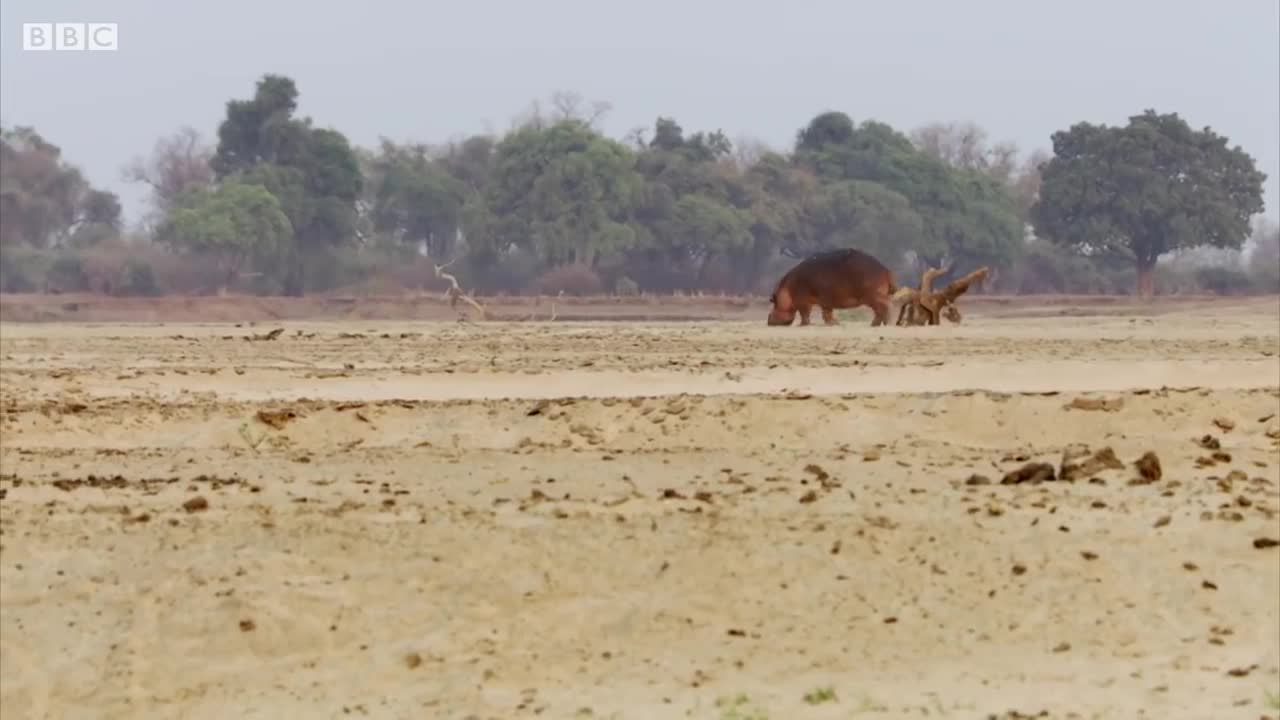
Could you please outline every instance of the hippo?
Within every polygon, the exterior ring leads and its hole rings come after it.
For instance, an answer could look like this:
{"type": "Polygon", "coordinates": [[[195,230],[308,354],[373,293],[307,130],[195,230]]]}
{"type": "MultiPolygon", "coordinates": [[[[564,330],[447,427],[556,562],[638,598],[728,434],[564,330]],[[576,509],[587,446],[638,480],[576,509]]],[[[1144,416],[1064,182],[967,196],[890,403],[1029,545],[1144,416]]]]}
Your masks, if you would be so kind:
{"type": "Polygon", "coordinates": [[[803,260],[782,277],[770,299],[772,308],[768,316],[768,325],[791,325],[796,314],[800,314],[800,325],[809,325],[811,309],[815,306],[820,307],[825,325],[836,325],[833,309],[845,309],[866,305],[874,311],[872,326],[887,325],[891,309],[890,299],[898,289],[888,268],[875,258],[853,247],[815,254],[803,260]]]}

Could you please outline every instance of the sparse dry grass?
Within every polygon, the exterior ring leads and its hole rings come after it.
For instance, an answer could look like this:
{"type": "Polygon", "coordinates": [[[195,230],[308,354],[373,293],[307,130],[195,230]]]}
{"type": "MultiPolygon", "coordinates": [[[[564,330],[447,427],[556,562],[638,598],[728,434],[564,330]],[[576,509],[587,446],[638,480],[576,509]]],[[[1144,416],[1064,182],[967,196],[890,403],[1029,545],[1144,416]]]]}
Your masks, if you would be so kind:
{"type": "MultiPolygon", "coordinates": [[[[0,294],[0,322],[264,322],[279,320],[455,320],[458,314],[442,291],[385,295],[354,295],[324,294],[297,298],[236,295],[216,296],[114,297],[90,294],[0,294]]],[[[760,320],[768,311],[768,298],[757,296],[701,294],[643,295],[631,296],[475,296],[496,321],[547,321],[554,304],[558,321],[591,320],[760,320]]],[[[1196,308],[1274,308],[1280,297],[1220,298],[1213,296],[1169,296],[1148,303],[1129,296],[1018,296],[966,295],[965,309],[966,321],[983,316],[1080,315],[1088,314],[1154,316],[1196,308]]],[[[864,308],[837,312],[841,321],[859,322],[871,316],[864,308]]]]}
{"type": "MultiPolygon", "coordinates": [[[[0,328],[0,465],[2,716],[269,716],[542,717],[832,720],[847,717],[1020,717],[1046,710],[1054,717],[1209,717],[1246,698],[1256,717],[1280,665],[1276,526],[1280,456],[1280,310],[1275,303],[1156,303],[1145,315],[1115,315],[1122,305],[991,305],[933,333],[866,326],[767,328],[754,306],[740,323],[277,321],[260,324],[6,324],[0,328]],[[1027,464],[1084,466],[1077,442],[1118,457],[1078,477],[1041,483],[1016,471],[1027,464]],[[1163,476],[1133,483],[1146,452],[1158,454],[1163,476]]],[[[219,312],[257,307],[234,297],[219,312]]]]}

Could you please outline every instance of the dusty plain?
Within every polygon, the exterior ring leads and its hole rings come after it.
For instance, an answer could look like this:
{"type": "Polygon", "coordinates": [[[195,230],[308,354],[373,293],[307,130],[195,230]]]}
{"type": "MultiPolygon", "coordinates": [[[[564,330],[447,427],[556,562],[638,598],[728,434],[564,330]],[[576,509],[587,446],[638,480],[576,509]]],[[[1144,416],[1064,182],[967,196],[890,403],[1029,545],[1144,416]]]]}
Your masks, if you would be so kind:
{"type": "Polygon", "coordinates": [[[1121,307],[975,305],[961,326],[870,328],[860,312],[837,327],[766,328],[763,307],[737,308],[735,319],[703,322],[284,320],[239,323],[3,323],[0,330],[0,713],[2,718],[706,718],[710,720],[866,718],[1280,718],[1280,705],[1280,298],[1121,307]]]}

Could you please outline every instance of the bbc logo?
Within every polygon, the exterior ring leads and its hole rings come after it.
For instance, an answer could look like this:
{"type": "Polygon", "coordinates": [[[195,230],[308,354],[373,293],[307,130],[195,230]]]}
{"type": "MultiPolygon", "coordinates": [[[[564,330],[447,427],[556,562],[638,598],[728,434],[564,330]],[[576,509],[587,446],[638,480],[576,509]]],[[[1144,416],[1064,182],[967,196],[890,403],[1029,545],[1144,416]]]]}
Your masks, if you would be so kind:
{"type": "Polygon", "coordinates": [[[118,30],[117,23],[23,23],[23,51],[44,51],[48,50],[67,51],[118,51],[118,30]]]}

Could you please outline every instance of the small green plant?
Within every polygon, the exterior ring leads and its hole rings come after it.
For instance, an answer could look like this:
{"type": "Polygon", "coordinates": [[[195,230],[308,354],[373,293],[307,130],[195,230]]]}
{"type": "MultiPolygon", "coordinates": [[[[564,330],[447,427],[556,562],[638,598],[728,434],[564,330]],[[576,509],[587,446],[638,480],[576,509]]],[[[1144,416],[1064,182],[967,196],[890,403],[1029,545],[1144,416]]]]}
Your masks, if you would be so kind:
{"type": "Polygon", "coordinates": [[[732,697],[724,696],[717,699],[715,704],[720,710],[720,720],[769,720],[767,712],[762,709],[751,706],[749,697],[744,693],[740,693],[732,697]]]}
{"type": "Polygon", "coordinates": [[[816,705],[824,703],[837,701],[837,697],[834,689],[830,686],[825,686],[811,690],[805,694],[803,698],[806,703],[812,705],[816,705]]]}
{"type": "Polygon", "coordinates": [[[861,697],[859,705],[854,713],[885,713],[889,712],[889,707],[865,694],[861,697]]]}
{"type": "Polygon", "coordinates": [[[267,438],[267,433],[263,432],[254,438],[250,429],[248,423],[242,423],[239,428],[239,433],[246,443],[256,455],[258,452],[258,446],[267,438]]]}
{"type": "Polygon", "coordinates": [[[1265,699],[1265,703],[1269,709],[1276,710],[1280,710],[1280,694],[1275,694],[1269,691],[1264,691],[1265,699]]]}

